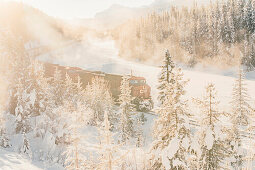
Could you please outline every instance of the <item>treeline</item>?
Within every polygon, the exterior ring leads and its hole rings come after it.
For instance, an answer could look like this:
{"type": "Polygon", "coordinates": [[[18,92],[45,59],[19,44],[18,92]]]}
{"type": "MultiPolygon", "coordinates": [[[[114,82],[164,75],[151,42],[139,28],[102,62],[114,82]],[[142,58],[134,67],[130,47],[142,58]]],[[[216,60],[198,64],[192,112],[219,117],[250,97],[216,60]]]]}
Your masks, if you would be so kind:
{"type": "Polygon", "coordinates": [[[120,26],[112,31],[112,35],[117,42],[117,46],[119,47],[121,56],[128,58],[138,59],[144,62],[151,62],[158,61],[161,51],[167,48],[175,57],[175,61],[182,62],[190,66],[196,65],[197,63],[210,64],[221,66],[232,66],[237,64],[236,59],[230,52],[233,48],[238,48],[243,54],[243,62],[247,67],[248,71],[254,69],[255,63],[254,49],[255,13],[255,2],[252,0],[235,0],[219,1],[217,0],[207,6],[200,6],[195,4],[191,7],[173,7],[168,11],[160,13],[153,13],[143,18],[130,21],[120,26]]]}

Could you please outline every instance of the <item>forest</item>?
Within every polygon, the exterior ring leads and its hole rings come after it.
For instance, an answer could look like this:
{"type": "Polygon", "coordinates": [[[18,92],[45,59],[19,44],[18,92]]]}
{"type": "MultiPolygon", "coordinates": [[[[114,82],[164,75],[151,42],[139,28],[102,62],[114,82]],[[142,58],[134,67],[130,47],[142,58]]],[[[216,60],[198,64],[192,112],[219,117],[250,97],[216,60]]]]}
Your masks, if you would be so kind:
{"type": "MultiPolygon", "coordinates": [[[[131,70],[131,74],[118,73],[122,77],[119,89],[120,93],[118,97],[114,98],[109,86],[109,82],[102,77],[101,67],[96,66],[98,76],[94,76],[89,84],[82,84],[82,78],[78,75],[74,76],[60,70],[56,67],[52,76],[47,76],[45,63],[29,53],[25,45],[29,40],[43,37],[50,39],[52,34],[54,41],[46,41],[50,47],[45,55],[49,57],[62,59],[63,48],[71,48],[76,55],[72,60],[84,61],[85,56],[79,56],[77,51],[89,48],[89,45],[75,50],[77,43],[81,44],[88,41],[87,37],[90,30],[82,27],[72,27],[64,22],[47,16],[35,10],[35,18],[45,18],[43,22],[48,27],[45,35],[29,34],[29,29],[23,19],[29,16],[22,9],[5,28],[0,27],[0,170],[8,160],[8,155],[2,156],[4,152],[18,154],[20,159],[27,159],[29,163],[48,170],[140,170],[144,169],[149,170],[212,170],[225,169],[229,170],[254,169],[255,157],[255,106],[254,89],[255,81],[245,75],[250,71],[254,71],[255,65],[255,0],[228,0],[211,2],[209,6],[200,6],[196,3],[191,7],[173,7],[167,11],[158,13],[154,12],[143,17],[132,19],[112,29],[107,29],[105,33],[92,31],[94,36],[104,38],[109,34],[116,44],[118,50],[118,56],[109,58],[102,52],[113,54],[106,50],[101,50],[99,45],[92,49],[101,52],[103,57],[111,61],[110,66],[114,67],[119,63],[121,68],[132,59],[141,70],[149,67],[149,75],[153,75],[156,69],[161,73],[154,82],[146,82],[152,87],[151,99],[154,103],[154,108],[148,111],[138,110],[134,103],[135,98],[132,94],[132,85],[130,80],[133,76],[132,68],[128,65],[131,70]],[[192,68],[200,64],[207,67],[214,66],[219,69],[233,68],[236,74],[231,76],[219,75],[214,75],[214,79],[204,85],[202,81],[208,75],[199,70],[195,75],[192,68]],[[203,89],[200,97],[187,95],[188,91],[197,91],[203,89]],[[222,87],[218,87],[214,81],[221,78],[227,81],[222,83],[222,87]],[[72,39],[71,45],[58,47],[60,42],[64,43],[72,39]],[[197,79],[200,83],[188,88],[193,79],[197,79]],[[232,95],[224,96],[221,92],[230,89],[232,95]],[[227,83],[229,77],[234,80],[230,87],[227,83]],[[191,68],[190,72],[185,71],[183,64],[191,68]],[[54,45],[58,46],[54,53],[50,53],[54,45]],[[15,17],[22,29],[17,29],[15,17]],[[186,73],[192,74],[191,79],[187,79],[186,73]],[[226,98],[230,101],[225,106],[226,98]]],[[[146,80],[153,80],[150,76],[146,76],[146,80]]],[[[19,4],[13,9],[21,9],[19,4]]],[[[71,56],[69,52],[65,55],[71,56]]]]}
{"type": "MultiPolygon", "coordinates": [[[[253,152],[254,146],[254,107],[251,103],[245,84],[244,73],[241,66],[234,86],[232,100],[232,111],[228,113],[218,108],[217,90],[212,82],[205,87],[205,95],[201,98],[195,98],[189,99],[200,108],[198,114],[199,119],[195,119],[189,109],[187,100],[183,98],[185,94],[185,87],[188,81],[183,78],[182,69],[173,62],[170,53],[166,51],[158,83],[159,94],[158,98],[159,106],[155,111],[156,117],[152,132],[154,137],[149,147],[145,147],[142,126],[146,121],[145,113],[136,112],[132,103],[131,89],[128,76],[123,76],[120,88],[121,92],[117,106],[114,102],[108,89],[107,82],[102,79],[96,77],[83,89],[79,76],[73,79],[67,74],[63,77],[60,70],[56,69],[52,78],[44,76],[44,68],[43,64],[28,56],[21,43],[9,45],[5,43],[1,43],[1,51],[6,50],[1,55],[1,106],[1,147],[7,148],[26,156],[32,160],[43,161],[49,164],[57,163],[68,169],[206,169],[226,169],[246,167],[251,169],[254,158],[253,152]],[[88,133],[87,129],[94,131],[95,136],[88,133]]],[[[18,42],[10,33],[6,33],[9,42],[18,42]]]]}
{"type": "Polygon", "coordinates": [[[139,19],[133,19],[119,26],[111,31],[112,36],[116,41],[120,52],[120,56],[125,58],[147,63],[154,64],[162,54],[165,49],[169,49],[175,60],[188,66],[193,67],[197,64],[208,66],[212,65],[221,68],[229,68],[238,65],[237,58],[230,53],[237,48],[242,52],[242,62],[246,67],[247,70],[254,70],[255,63],[254,50],[254,24],[255,12],[254,14],[255,5],[253,0],[230,0],[222,1],[213,1],[207,6],[202,6],[196,3],[191,7],[173,7],[167,11],[159,13],[155,12],[139,19]]]}

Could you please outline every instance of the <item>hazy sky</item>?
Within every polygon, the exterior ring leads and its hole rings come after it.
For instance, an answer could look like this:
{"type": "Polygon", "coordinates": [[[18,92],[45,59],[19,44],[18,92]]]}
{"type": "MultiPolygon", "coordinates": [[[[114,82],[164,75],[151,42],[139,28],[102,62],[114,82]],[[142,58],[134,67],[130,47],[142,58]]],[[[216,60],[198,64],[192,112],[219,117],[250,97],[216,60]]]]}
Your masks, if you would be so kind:
{"type": "Polygon", "coordinates": [[[112,5],[115,4],[119,4],[131,7],[137,7],[150,4],[154,1],[152,0],[5,0],[8,1],[17,1],[26,3],[40,9],[49,15],[58,17],[63,18],[88,18],[93,17],[96,13],[104,10],[108,8],[112,5]]]}

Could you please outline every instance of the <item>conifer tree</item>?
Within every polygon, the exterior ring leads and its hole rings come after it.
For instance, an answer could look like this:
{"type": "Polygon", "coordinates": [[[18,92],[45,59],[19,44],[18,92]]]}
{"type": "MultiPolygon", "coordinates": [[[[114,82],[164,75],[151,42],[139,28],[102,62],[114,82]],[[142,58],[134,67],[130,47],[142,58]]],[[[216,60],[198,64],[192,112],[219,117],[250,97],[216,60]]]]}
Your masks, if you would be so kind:
{"type": "Polygon", "coordinates": [[[51,86],[51,96],[54,106],[52,107],[57,107],[62,105],[63,104],[64,92],[64,83],[62,74],[60,70],[56,67],[53,75],[51,86]]]}
{"type": "Polygon", "coordinates": [[[217,109],[219,103],[216,98],[217,92],[216,92],[214,84],[209,84],[206,88],[206,93],[203,99],[196,99],[195,101],[199,104],[201,108],[202,114],[199,118],[200,120],[200,131],[199,129],[200,136],[200,140],[199,140],[201,147],[201,156],[199,160],[199,168],[202,169],[218,169],[223,168],[222,165],[224,163],[224,159],[228,156],[229,153],[226,146],[224,144],[224,140],[226,140],[222,138],[223,134],[221,125],[220,124],[220,118],[221,114],[218,110],[218,107],[217,109]]]}
{"type": "Polygon", "coordinates": [[[102,122],[103,121],[104,111],[108,111],[111,112],[111,115],[108,116],[112,117],[112,108],[113,104],[114,103],[110,92],[109,93],[109,88],[108,83],[104,78],[98,77],[94,77],[93,79],[92,77],[92,82],[86,86],[85,92],[86,102],[87,102],[89,107],[93,110],[94,114],[93,117],[92,124],[97,124],[102,122]]]}
{"type": "Polygon", "coordinates": [[[6,91],[7,89],[7,82],[4,82],[7,80],[3,77],[5,77],[3,74],[1,68],[0,70],[0,146],[5,148],[9,146],[9,136],[7,135],[6,130],[5,124],[7,123],[6,120],[6,115],[5,111],[6,103],[6,97],[8,96],[6,91]]]}
{"type": "Polygon", "coordinates": [[[165,96],[163,104],[160,107],[157,112],[158,116],[159,116],[155,123],[154,128],[154,133],[155,139],[153,143],[151,154],[152,154],[152,169],[188,169],[188,159],[190,155],[190,138],[189,115],[186,109],[186,101],[182,98],[185,93],[184,87],[188,81],[183,80],[183,74],[180,68],[173,70],[172,71],[172,77],[171,77],[173,81],[166,84],[165,96]]]}
{"type": "Polygon", "coordinates": [[[131,87],[129,84],[129,76],[123,76],[122,79],[120,88],[121,92],[120,97],[119,95],[120,110],[120,114],[119,112],[120,117],[120,121],[119,125],[121,142],[122,142],[126,143],[128,139],[134,135],[133,123],[131,118],[131,114],[134,109],[134,107],[132,103],[131,88],[131,87]]]}
{"type": "Polygon", "coordinates": [[[243,164],[244,151],[242,147],[243,147],[243,141],[241,135],[242,132],[248,132],[248,128],[251,124],[253,119],[252,116],[252,112],[251,107],[249,103],[250,98],[246,87],[244,74],[242,69],[240,65],[239,67],[239,72],[233,88],[232,99],[232,103],[231,101],[232,107],[231,121],[232,123],[232,136],[231,140],[232,140],[231,144],[234,155],[234,161],[231,163],[234,168],[241,168],[243,164]]]}
{"type": "Polygon", "coordinates": [[[20,149],[20,153],[21,153],[28,156],[30,158],[32,158],[32,152],[30,146],[29,141],[25,133],[23,133],[22,136],[22,144],[20,149]]]}
{"type": "MultiPolygon", "coordinates": [[[[254,129],[255,131],[255,126],[251,124],[248,127],[246,135],[248,143],[246,160],[246,167],[247,169],[251,169],[253,168],[254,154],[254,144],[255,146],[254,139],[255,139],[253,135],[254,129]]],[[[254,122],[255,114],[255,110],[254,108],[250,108],[252,113],[252,122],[254,122]]]]}
{"type": "MultiPolygon", "coordinates": [[[[144,137],[143,133],[142,126],[144,123],[145,116],[144,118],[144,116],[140,116],[136,118],[136,123],[135,121],[136,127],[135,132],[135,136],[137,140],[136,145],[138,147],[142,147],[144,144],[144,137]]],[[[141,115],[143,115],[142,113],[141,115]]]]}
{"type": "Polygon", "coordinates": [[[250,51],[249,55],[246,60],[246,64],[247,68],[248,71],[252,71],[255,70],[255,50],[253,42],[250,46],[250,51]]]}
{"type": "Polygon", "coordinates": [[[99,162],[96,167],[101,170],[112,170],[117,168],[121,159],[118,152],[119,152],[119,147],[116,143],[115,145],[114,142],[113,133],[110,131],[111,127],[109,120],[108,113],[109,112],[105,111],[104,117],[103,128],[102,126],[99,130],[100,134],[100,145],[96,148],[98,148],[98,153],[100,154],[99,161],[99,162]]]}
{"type": "Polygon", "coordinates": [[[43,65],[36,61],[31,61],[31,63],[27,70],[27,72],[24,77],[20,77],[16,95],[17,97],[17,102],[15,112],[15,122],[16,134],[19,135],[25,136],[23,143],[29,146],[29,142],[32,138],[40,141],[36,147],[37,148],[27,147],[26,146],[26,150],[33,149],[33,156],[41,160],[45,160],[51,157],[50,153],[53,146],[48,146],[44,144],[54,143],[50,141],[50,136],[52,136],[51,126],[51,122],[52,110],[51,108],[49,86],[47,78],[44,77],[44,70],[43,65]]]}
{"type": "MultiPolygon", "coordinates": [[[[5,111],[6,113],[6,103],[7,105],[6,99],[8,96],[7,90],[8,88],[8,82],[5,82],[8,80],[5,77],[4,72],[5,71],[0,68],[0,146],[5,148],[9,146],[9,137],[7,133],[5,125],[7,122],[7,117],[5,111]]],[[[1,68],[1,63],[0,66],[1,68]]]]}
{"type": "Polygon", "coordinates": [[[30,152],[29,141],[26,137],[26,134],[30,132],[32,128],[31,127],[31,121],[30,123],[31,114],[29,110],[29,104],[25,103],[28,102],[30,98],[29,95],[27,95],[26,91],[21,83],[20,82],[17,86],[17,91],[16,95],[18,96],[17,99],[17,106],[15,110],[15,118],[14,122],[15,134],[20,134],[23,138],[21,142],[21,146],[19,146],[19,152],[30,155],[31,151],[30,152]]]}
{"type": "Polygon", "coordinates": [[[232,102],[231,103],[233,107],[233,112],[232,116],[233,124],[235,124],[237,126],[248,126],[249,122],[249,119],[251,115],[251,108],[249,103],[250,97],[248,94],[247,88],[246,87],[244,74],[242,69],[240,65],[239,69],[238,78],[237,78],[233,88],[232,98],[232,102]]]}
{"type": "Polygon", "coordinates": [[[172,60],[172,56],[170,55],[168,49],[165,53],[164,64],[161,68],[161,72],[159,76],[159,84],[158,88],[159,92],[158,100],[160,101],[160,104],[164,104],[163,103],[165,99],[166,91],[165,93],[166,85],[166,84],[173,83],[174,83],[173,76],[172,72],[175,66],[174,62],[172,60]]]}
{"type": "MultiPolygon", "coordinates": [[[[82,140],[83,136],[81,132],[82,123],[80,118],[82,113],[81,114],[81,110],[77,108],[77,106],[74,106],[72,102],[66,101],[65,104],[65,110],[63,110],[62,116],[64,116],[67,120],[65,125],[66,127],[64,132],[66,135],[66,140],[68,144],[64,153],[65,157],[66,155],[65,166],[66,168],[71,170],[76,169],[81,169],[83,165],[83,161],[85,158],[84,156],[85,152],[84,143],[82,143],[82,140]]],[[[77,105],[80,105],[82,103],[77,103],[77,105]]]]}
{"type": "Polygon", "coordinates": [[[64,99],[71,101],[72,101],[73,97],[75,93],[74,90],[75,92],[75,84],[73,79],[66,73],[65,76],[65,81],[64,88],[65,90],[64,99]]]}

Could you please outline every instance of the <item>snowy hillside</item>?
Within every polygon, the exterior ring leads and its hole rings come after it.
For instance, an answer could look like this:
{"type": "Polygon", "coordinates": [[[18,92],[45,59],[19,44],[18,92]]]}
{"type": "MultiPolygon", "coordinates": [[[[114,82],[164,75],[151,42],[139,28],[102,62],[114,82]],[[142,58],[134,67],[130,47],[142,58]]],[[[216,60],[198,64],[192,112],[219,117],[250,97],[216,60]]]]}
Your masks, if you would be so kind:
{"type": "MultiPolygon", "coordinates": [[[[146,78],[148,83],[152,88],[152,94],[154,101],[156,101],[157,91],[157,79],[160,69],[160,68],[155,67],[127,61],[118,57],[118,51],[114,45],[114,41],[110,40],[92,40],[85,43],[81,43],[77,42],[63,49],[58,50],[52,53],[43,55],[37,58],[40,60],[67,66],[76,66],[82,68],[86,70],[99,71],[116,74],[130,74],[132,70],[134,75],[138,76],[142,76],[146,78]]],[[[186,89],[187,93],[187,97],[202,97],[204,88],[208,83],[215,83],[216,88],[218,91],[218,95],[221,102],[221,106],[225,109],[229,108],[229,103],[231,100],[232,88],[235,78],[235,73],[231,73],[230,76],[225,76],[218,73],[208,73],[200,71],[188,70],[184,70],[184,78],[190,80],[188,84],[186,89]]],[[[255,80],[246,80],[247,87],[250,94],[255,94],[255,80]]],[[[254,77],[253,72],[249,77],[254,77]]]]}

